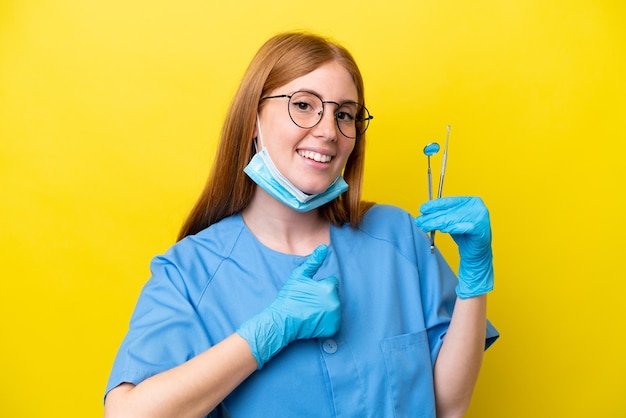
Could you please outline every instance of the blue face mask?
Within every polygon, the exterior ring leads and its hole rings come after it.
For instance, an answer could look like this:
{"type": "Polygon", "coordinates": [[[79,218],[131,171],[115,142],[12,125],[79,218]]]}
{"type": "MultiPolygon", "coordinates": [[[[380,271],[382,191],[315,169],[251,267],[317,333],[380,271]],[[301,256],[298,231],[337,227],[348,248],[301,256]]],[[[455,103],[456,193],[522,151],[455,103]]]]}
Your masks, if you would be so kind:
{"type": "MultiPolygon", "coordinates": [[[[256,153],[248,165],[244,168],[244,172],[258,185],[270,195],[284,204],[299,212],[307,212],[331,201],[343,193],[348,189],[348,185],[341,175],[331,184],[327,190],[321,193],[312,195],[304,193],[286,178],[278,169],[273,162],[266,148],[264,146],[261,151],[256,153]]],[[[257,124],[261,145],[263,144],[259,120],[257,119],[257,124]]]]}

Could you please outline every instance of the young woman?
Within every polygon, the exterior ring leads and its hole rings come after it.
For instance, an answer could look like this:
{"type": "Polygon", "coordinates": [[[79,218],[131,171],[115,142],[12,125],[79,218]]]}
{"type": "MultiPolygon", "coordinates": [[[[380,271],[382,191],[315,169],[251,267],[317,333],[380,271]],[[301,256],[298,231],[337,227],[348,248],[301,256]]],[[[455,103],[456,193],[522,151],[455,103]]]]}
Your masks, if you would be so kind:
{"type": "Polygon", "coordinates": [[[494,287],[489,214],[479,197],[449,197],[425,203],[417,219],[399,208],[360,201],[366,131],[371,117],[364,104],[363,82],[356,63],[346,49],[318,35],[285,32],[268,40],[254,57],[235,96],[223,128],[221,143],[207,185],[181,230],[179,242],[151,263],[152,276],[143,290],[114,364],[105,397],[105,417],[150,416],[202,417],[207,415],[241,417],[433,417],[462,416],[468,407],[484,351],[499,335],[486,319],[486,294],[494,287]],[[431,255],[428,230],[449,231],[459,247],[461,261],[457,278],[438,251],[431,255]]]}

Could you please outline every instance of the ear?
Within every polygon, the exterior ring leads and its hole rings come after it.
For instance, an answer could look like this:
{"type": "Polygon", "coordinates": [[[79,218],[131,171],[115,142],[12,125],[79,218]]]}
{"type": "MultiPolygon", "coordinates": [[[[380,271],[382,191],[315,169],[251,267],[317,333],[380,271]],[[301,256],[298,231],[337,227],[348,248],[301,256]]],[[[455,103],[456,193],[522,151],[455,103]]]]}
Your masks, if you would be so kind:
{"type": "Polygon", "coordinates": [[[261,134],[260,119],[260,115],[257,113],[256,121],[253,133],[253,141],[255,148],[257,152],[261,150],[264,146],[261,134]]]}
{"type": "Polygon", "coordinates": [[[258,139],[259,133],[260,115],[257,111],[256,119],[255,119],[253,135],[253,140],[255,141],[258,139]]]}
{"type": "Polygon", "coordinates": [[[252,143],[255,153],[257,153],[259,152],[258,141],[256,134],[252,139],[252,143]]]}

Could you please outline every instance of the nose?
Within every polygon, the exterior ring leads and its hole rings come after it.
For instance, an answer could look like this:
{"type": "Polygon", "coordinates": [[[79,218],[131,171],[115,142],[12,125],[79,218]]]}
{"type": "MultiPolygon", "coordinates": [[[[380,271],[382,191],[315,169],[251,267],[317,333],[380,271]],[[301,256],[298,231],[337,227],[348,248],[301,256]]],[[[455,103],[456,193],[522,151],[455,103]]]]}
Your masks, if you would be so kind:
{"type": "Polygon", "coordinates": [[[321,119],[317,125],[312,128],[312,133],[316,136],[332,141],[336,140],[338,135],[339,135],[334,113],[331,109],[325,108],[321,119]]]}

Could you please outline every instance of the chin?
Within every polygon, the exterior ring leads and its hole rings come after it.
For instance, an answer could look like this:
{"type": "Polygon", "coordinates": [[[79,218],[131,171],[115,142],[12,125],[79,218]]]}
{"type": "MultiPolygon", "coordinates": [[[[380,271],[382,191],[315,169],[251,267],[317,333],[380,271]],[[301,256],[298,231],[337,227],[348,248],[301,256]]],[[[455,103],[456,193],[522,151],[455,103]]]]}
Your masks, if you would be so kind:
{"type": "Polygon", "coordinates": [[[329,188],[332,183],[330,183],[322,187],[318,185],[313,185],[307,186],[309,185],[302,185],[305,187],[300,188],[301,191],[305,193],[310,195],[319,194],[324,192],[329,188]]]}
{"type": "Polygon", "coordinates": [[[321,190],[311,189],[301,189],[302,192],[308,195],[314,195],[318,194],[323,193],[326,189],[321,190]]]}
{"type": "Polygon", "coordinates": [[[336,178],[335,176],[331,181],[325,176],[322,178],[316,178],[312,177],[304,179],[305,178],[300,178],[300,180],[305,180],[293,184],[300,190],[305,193],[310,195],[323,193],[332,185],[336,178]]]}

